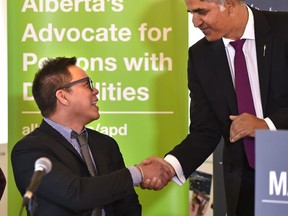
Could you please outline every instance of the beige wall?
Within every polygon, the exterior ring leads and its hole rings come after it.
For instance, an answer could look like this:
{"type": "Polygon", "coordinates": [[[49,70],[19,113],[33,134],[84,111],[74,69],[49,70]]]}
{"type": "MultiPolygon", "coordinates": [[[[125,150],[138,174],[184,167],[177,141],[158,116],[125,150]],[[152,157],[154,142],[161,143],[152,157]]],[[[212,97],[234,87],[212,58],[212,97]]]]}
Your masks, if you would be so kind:
{"type": "MultiPolygon", "coordinates": [[[[1,130],[0,137],[0,165],[7,179],[7,152],[8,132],[8,115],[7,88],[7,31],[7,0],[0,0],[0,32],[2,32],[0,35],[0,72],[0,97],[2,105],[0,107],[0,132],[1,130]]],[[[2,198],[0,202],[0,216],[7,216],[7,185],[2,198]]]]}
{"type": "Polygon", "coordinates": [[[0,143],[7,143],[8,141],[8,100],[7,91],[8,93],[7,86],[7,54],[7,9],[6,11],[7,6],[6,4],[8,0],[0,0],[0,48],[0,98],[1,102],[0,111],[0,132],[1,130],[0,137],[0,143]]]}

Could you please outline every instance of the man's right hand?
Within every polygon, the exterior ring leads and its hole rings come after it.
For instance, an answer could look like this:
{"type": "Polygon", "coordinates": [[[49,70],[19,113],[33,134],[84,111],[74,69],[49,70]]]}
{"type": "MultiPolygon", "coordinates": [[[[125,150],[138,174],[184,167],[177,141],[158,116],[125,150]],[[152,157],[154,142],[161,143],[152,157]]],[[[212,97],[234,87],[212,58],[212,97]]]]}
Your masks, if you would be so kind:
{"type": "Polygon", "coordinates": [[[142,169],[144,175],[143,180],[143,181],[140,185],[142,189],[156,190],[160,190],[169,183],[169,182],[175,175],[175,171],[173,167],[167,162],[162,158],[158,157],[150,157],[141,162],[139,165],[142,169]]]}

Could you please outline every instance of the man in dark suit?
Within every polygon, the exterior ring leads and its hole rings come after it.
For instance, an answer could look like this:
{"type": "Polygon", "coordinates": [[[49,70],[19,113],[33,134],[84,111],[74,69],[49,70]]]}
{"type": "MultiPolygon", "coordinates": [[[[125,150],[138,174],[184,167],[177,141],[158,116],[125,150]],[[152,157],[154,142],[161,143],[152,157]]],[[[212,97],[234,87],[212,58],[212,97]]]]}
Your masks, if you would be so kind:
{"type": "Polygon", "coordinates": [[[32,93],[44,119],[39,127],[19,141],[14,147],[12,153],[12,165],[16,184],[21,194],[24,195],[34,171],[34,162],[44,156],[52,161],[52,169],[42,180],[36,192],[32,197],[33,208],[28,208],[28,214],[32,213],[38,216],[91,216],[98,209],[99,215],[114,216],[141,216],[141,206],[133,186],[139,185],[144,180],[144,172],[147,179],[155,177],[159,180],[159,184],[172,177],[162,170],[166,168],[159,163],[155,166],[136,165],[126,168],[119,148],[115,140],[108,136],[84,127],[89,123],[99,118],[99,109],[97,105],[98,100],[97,96],[99,92],[93,85],[92,81],[82,69],[76,66],[76,57],[69,58],[60,57],[46,61],[43,66],[36,74],[33,82],[32,93]],[[88,156],[93,163],[87,163],[84,151],[74,137],[83,132],[88,140],[88,156]],[[95,176],[91,171],[90,167],[99,174],[95,176]]]}
{"type": "MultiPolygon", "coordinates": [[[[272,130],[283,129],[288,129],[288,27],[288,13],[258,11],[245,5],[245,0],[185,0],[188,10],[192,15],[192,23],[203,32],[205,37],[199,41],[189,49],[188,72],[188,84],[190,92],[190,132],[184,140],[165,156],[165,160],[158,158],[151,158],[146,160],[146,165],[155,161],[161,161],[171,169],[171,173],[175,175],[174,180],[181,184],[199,167],[214,150],[222,137],[224,138],[223,165],[227,212],[227,216],[249,216],[254,215],[254,188],[255,168],[253,164],[253,154],[248,157],[248,152],[244,149],[243,138],[255,139],[255,129],[268,129],[272,130]],[[235,50],[230,42],[237,41],[241,39],[245,39],[243,50],[246,62],[254,105],[255,114],[240,111],[237,91],[235,91],[235,69],[234,62],[235,50]]],[[[153,180],[142,184],[143,188],[153,189],[153,180]]],[[[252,143],[249,147],[253,147],[252,143]]]]}

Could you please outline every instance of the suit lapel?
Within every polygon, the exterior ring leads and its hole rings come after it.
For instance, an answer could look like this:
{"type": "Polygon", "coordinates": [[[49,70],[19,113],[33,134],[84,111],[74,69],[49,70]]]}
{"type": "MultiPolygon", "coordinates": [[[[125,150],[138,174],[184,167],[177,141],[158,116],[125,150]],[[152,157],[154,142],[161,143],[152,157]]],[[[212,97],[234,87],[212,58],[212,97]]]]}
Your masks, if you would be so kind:
{"type": "MultiPolygon", "coordinates": [[[[272,48],[272,37],[270,33],[270,28],[269,24],[262,13],[252,8],[254,16],[255,28],[256,47],[258,70],[262,105],[263,109],[263,113],[265,113],[267,98],[269,87],[269,82],[271,62],[272,48]]],[[[228,106],[232,114],[238,114],[237,101],[235,91],[232,80],[229,66],[224,45],[222,39],[217,41],[210,44],[212,46],[211,53],[207,52],[211,61],[211,65],[208,66],[211,71],[211,66],[216,71],[215,75],[222,91],[228,106]]]]}
{"type": "Polygon", "coordinates": [[[252,8],[253,13],[254,15],[256,46],[257,59],[258,71],[260,88],[261,94],[261,98],[263,110],[263,113],[265,113],[267,98],[269,87],[269,82],[272,53],[272,36],[270,32],[270,26],[269,24],[262,13],[252,8]]]}
{"type": "MultiPolygon", "coordinates": [[[[217,82],[217,86],[214,87],[219,88],[220,88],[223,96],[229,108],[231,113],[235,114],[238,113],[236,96],[233,84],[230,70],[224,45],[222,39],[211,44],[212,46],[211,57],[210,57],[212,64],[213,67],[215,71],[215,79],[217,82]]],[[[210,65],[210,69],[211,71],[211,67],[210,65]]]]}
{"type": "Polygon", "coordinates": [[[46,122],[43,120],[39,128],[42,131],[49,135],[50,138],[55,140],[58,144],[59,143],[71,152],[76,156],[82,161],[83,161],[81,157],[72,145],[57,131],[46,122]]]}

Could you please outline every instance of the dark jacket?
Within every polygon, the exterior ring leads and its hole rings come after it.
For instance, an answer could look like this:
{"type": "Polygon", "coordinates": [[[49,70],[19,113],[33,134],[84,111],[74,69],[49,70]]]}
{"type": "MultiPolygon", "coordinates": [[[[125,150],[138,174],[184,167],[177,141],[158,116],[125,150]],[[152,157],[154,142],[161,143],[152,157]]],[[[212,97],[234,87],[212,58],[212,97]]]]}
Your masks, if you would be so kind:
{"type": "Polygon", "coordinates": [[[14,147],[12,153],[12,166],[17,187],[23,196],[28,186],[34,171],[34,164],[37,159],[41,157],[46,157],[50,159],[52,163],[52,168],[51,172],[44,176],[36,192],[34,202],[37,206],[35,215],[40,216],[82,216],[91,215],[91,209],[96,206],[103,206],[107,216],[137,216],[141,215],[141,205],[139,204],[138,197],[134,190],[131,175],[128,169],[125,167],[123,159],[116,141],[110,137],[93,130],[88,129],[88,142],[96,164],[99,176],[91,177],[81,157],[69,142],[63,136],[44,121],[39,125],[41,126],[18,142],[14,147]]]}

